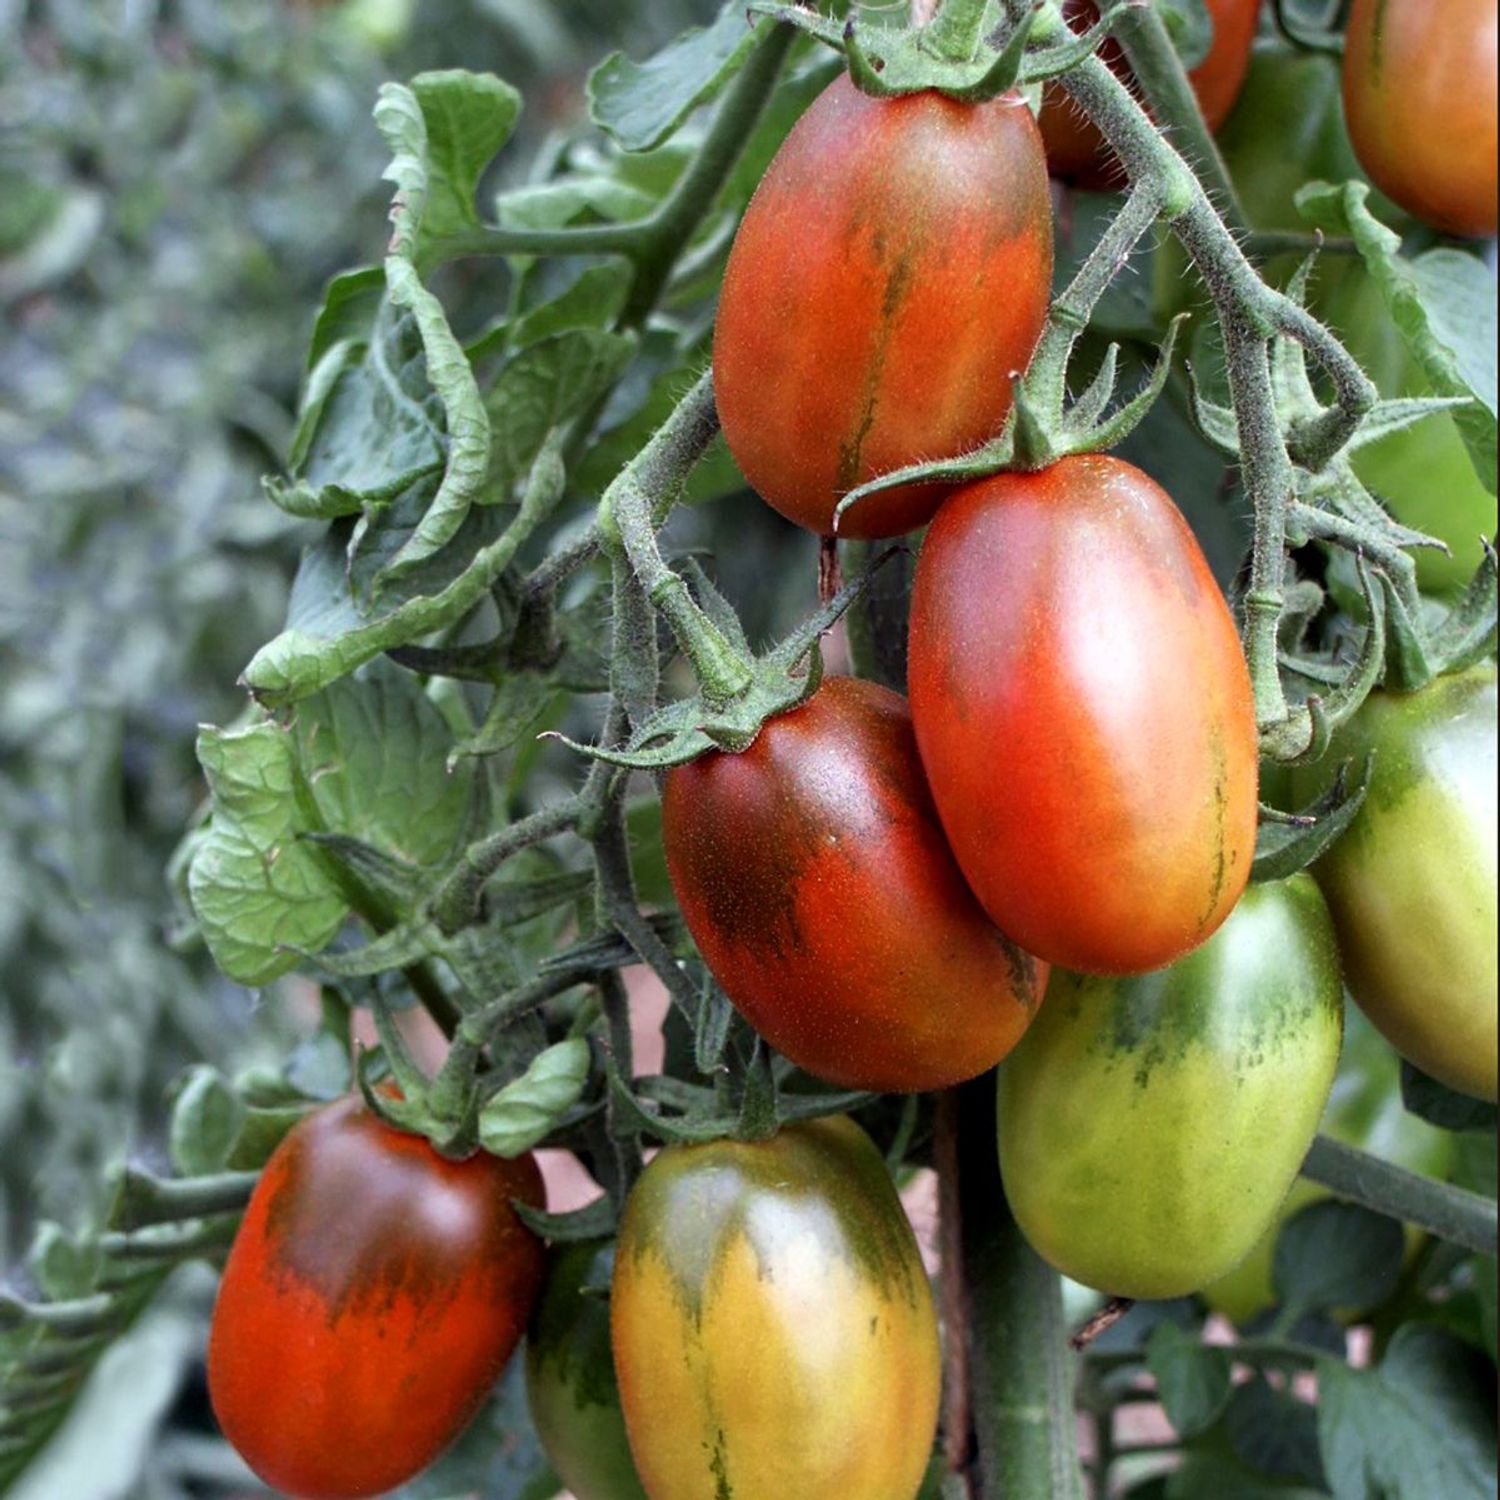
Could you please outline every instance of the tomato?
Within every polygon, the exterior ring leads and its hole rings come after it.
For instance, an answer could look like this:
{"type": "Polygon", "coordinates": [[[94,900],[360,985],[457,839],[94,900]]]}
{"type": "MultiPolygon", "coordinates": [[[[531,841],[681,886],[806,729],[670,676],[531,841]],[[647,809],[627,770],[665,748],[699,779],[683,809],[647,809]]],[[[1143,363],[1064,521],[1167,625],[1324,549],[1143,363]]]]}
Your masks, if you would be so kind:
{"type": "Polygon", "coordinates": [[[544,1250],[511,1207],[513,1197],[540,1207],[545,1197],[538,1169],[529,1155],[509,1163],[483,1154],[462,1162],[445,1161],[425,1140],[392,1130],[350,1097],[308,1116],[285,1137],[264,1168],[228,1257],[211,1325],[207,1370],[213,1407],[226,1437],[269,1487],[309,1500],[376,1495],[400,1484],[432,1462],[474,1416],[521,1336],[544,1274],[544,1250]]]}
{"type": "Polygon", "coordinates": [[[620,1229],[611,1300],[613,1346],[631,1447],[651,1500],[790,1500],[802,1497],[915,1500],[929,1461],[937,1420],[941,1380],[937,1327],[931,1292],[911,1228],[877,1148],[850,1119],[837,1117],[786,1127],[768,1142],[668,1147],[647,1167],[627,1202],[620,1229]]]}
{"type": "MultiPolygon", "coordinates": [[[[1439,1180],[1446,1179],[1453,1165],[1455,1137],[1406,1110],[1401,1096],[1399,1059],[1355,1008],[1347,1010],[1343,1054],[1319,1131],[1408,1170],[1439,1180]]],[[[1241,1326],[1276,1303],[1272,1277],[1275,1243],[1283,1226],[1300,1208],[1329,1196],[1328,1190],[1299,1176],[1270,1229],[1238,1267],[1203,1290],[1209,1306],[1241,1326]]],[[[1408,1259],[1421,1244],[1422,1234],[1408,1226],[1406,1231],[1408,1259]]]]}
{"type": "MultiPolygon", "coordinates": [[[[865,96],[841,75],[814,101],[782,145],[756,191],[732,246],[719,305],[713,352],[715,392],[726,441],[748,482],[777,510],[813,532],[831,534],[837,498],[866,480],[917,461],[952,456],[978,446],[999,430],[1011,404],[1011,377],[1025,368],[1046,317],[1052,269],[1051,208],[1041,141],[1031,113],[1015,95],[970,106],[931,92],[881,100],[865,96]]],[[[840,522],[840,535],[865,538],[898,535],[928,521],[946,489],[924,484],[887,491],[854,507],[840,522]]]]}
{"type": "Polygon", "coordinates": [[[612,1242],[591,1241],[564,1247],[555,1257],[528,1334],[526,1360],[528,1401],[538,1437],[554,1469],[576,1500],[647,1500],[630,1454],[610,1343],[610,1316],[607,1300],[582,1289],[608,1286],[613,1264],[612,1242]]]}
{"type": "Polygon", "coordinates": [[[1500,110],[1497,106],[1497,46],[1500,42],[1496,0],[1354,0],[1346,32],[1343,71],[1343,98],[1349,132],[1360,161],[1375,184],[1404,209],[1434,227],[1456,235],[1487,237],[1496,234],[1500,179],[1496,156],[1500,146],[1500,110]]]}
{"type": "MultiPolygon", "coordinates": [[[[1213,27],[1213,39],[1207,57],[1188,74],[1208,129],[1216,131],[1229,115],[1244,81],[1257,25],[1260,0],[1206,0],[1213,27]]],[[[1124,183],[1123,173],[1100,132],[1074,105],[1059,83],[1044,84],[1039,124],[1051,173],[1090,190],[1117,188],[1124,183]]],[[[1064,12],[1074,32],[1084,33],[1099,20],[1099,9],[1094,0],[1065,0],[1064,12]]],[[[1134,91],[1134,80],[1122,48],[1111,38],[1100,47],[1098,56],[1134,91]]]]}
{"type": "Polygon", "coordinates": [[[1353,719],[1340,728],[1322,762],[1298,772],[1293,785],[1300,802],[1321,791],[1342,761],[1375,755],[1366,801],[1348,830],[1314,868],[1339,930],[1352,995],[1392,1046],[1425,1072],[1453,1088],[1491,1102],[1497,1099],[1497,796],[1497,701],[1495,668],[1488,664],[1435,681],[1415,694],[1373,693],[1353,719]]]}
{"type": "Polygon", "coordinates": [[[1255,840],[1257,745],[1249,678],[1230,612],[1186,523],[1163,490],[1142,472],[1112,457],[1071,457],[1035,474],[1009,473],[967,486],[946,504],[930,529],[916,567],[910,624],[909,685],[917,742],[942,822],[961,869],[991,918],[1027,951],[1076,970],[1105,973],[1141,972],[1164,965],[1207,938],[1231,910],[1247,880],[1255,840]]]}
{"type": "Polygon", "coordinates": [[[1192,1293],[1232,1269],[1259,1241],[1293,1183],[1327,1101],[1339,1057],[1343,1004],[1337,948],[1328,910],[1312,878],[1303,875],[1249,888],[1220,932],[1195,952],[1160,972],[1123,979],[1088,978],[1057,972],[1038,1020],[999,1074],[999,1140],[1002,1177],[1017,1221],[1037,1252],[1065,1275],[1112,1295],[1157,1299],[1192,1293]]]}
{"type": "Polygon", "coordinates": [[[987,1071],[1015,1044],[1034,1013],[1046,981],[1046,969],[996,931],[967,888],[944,839],[921,769],[907,705],[900,695],[873,683],[839,677],[825,682],[805,706],[769,721],[750,748],[739,755],[714,752],[668,773],[663,797],[663,839],[668,868],[686,922],[704,959],[736,1007],[772,1045],[808,1072],[844,1087],[897,1092],[938,1089],[987,1071]]]}

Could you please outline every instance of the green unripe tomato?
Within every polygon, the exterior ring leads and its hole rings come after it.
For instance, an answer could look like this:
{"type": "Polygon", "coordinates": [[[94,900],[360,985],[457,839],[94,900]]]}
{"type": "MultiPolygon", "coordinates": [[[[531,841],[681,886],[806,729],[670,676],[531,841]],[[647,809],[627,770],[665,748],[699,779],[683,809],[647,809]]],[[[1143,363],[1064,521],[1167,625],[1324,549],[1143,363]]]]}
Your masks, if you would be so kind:
{"type": "MultiPolygon", "coordinates": [[[[1454,1136],[1406,1110],[1400,1093],[1400,1059],[1355,1007],[1347,1010],[1344,1046],[1338,1071],[1319,1132],[1413,1172],[1438,1180],[1447,1179],[1453,1163],[1454,1136]]],[[[1301,1177],[1294,1184],[1272,1226],[1238,1267],[1203,1290],[1208,1306],[1241,1325],[1276,1304],[1272,1275],[1275,1243],[1285,1222],[1303,1206],[1329,1196],[1328,1190],[1301,1177]]],[[[1415,1252],[1423,1237],[1409,1226],[1406,1233],[1408,1258],[1415,1252]]]]}
{"type": "Polygon", "coordinates": [[[1337,952],[1327,906],[1310,877],[1250,887],[1215,937],[1168,969],[1129,978],[1080,977],[1056,971],[1037,1019],[999,1073],[999,1140],[1002,1177],[1018,1223],[1038,1253],[1066,1276],[1112,1295],[1157,1299],[1185,1295],[1222,1276],[1247,1255],[1271,1223],[1297,1174],[1328,1098],[1339,1055],[1343,1007],[1337,952]]]}
{"type": "Polygon", "coordinates": [[[1336,921],[1351,994],[1392,1046],[1425,1072],[1456,1090],[1494,1102],[1497,1089],[1497,688],[1493,663],[1436,680],[1411,695],[1377,691],[1338,732],[1322,761],[1295,774],[1294,785],[1299,805],[1326,789],[1341,761],[1375,756],[1365,801],[1350,827],[1313,869],[1336,921]]]}
{"type": "Polygon", "coordinates": [[[611,1351],[608,1297],[583,1290],[587,1287],[608,1288],[613,1266],[613,1242],[589,1241],[565,1246],[554,1258],[528,1336],[526,1356],[527,1393],[535,1429],[550,1463],[577,1500],[647,1500],[631,1457],[611,1351]]]}

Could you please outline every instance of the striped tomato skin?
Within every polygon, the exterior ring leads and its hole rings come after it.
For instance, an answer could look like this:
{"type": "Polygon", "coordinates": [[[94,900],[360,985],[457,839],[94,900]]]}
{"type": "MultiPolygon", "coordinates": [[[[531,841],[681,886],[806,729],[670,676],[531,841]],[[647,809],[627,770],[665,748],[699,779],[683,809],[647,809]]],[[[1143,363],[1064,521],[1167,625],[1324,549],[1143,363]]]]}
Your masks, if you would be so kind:
{"type": "Polygon", "coordinates": [[[907,1219],[881,1156],[861,1129],[845,1117],[786,1126],[770,1141],[669,1147],[650,1163],[629,1198],[620,1229],[611,1296],[612,1340],[631,1449],[650,1500],[787,1500],[793,1496],[857,1496],[861,1500],[914,1500],[931,1455],[941,1385],[937,1326],[929,1284],[907,1219]]]}

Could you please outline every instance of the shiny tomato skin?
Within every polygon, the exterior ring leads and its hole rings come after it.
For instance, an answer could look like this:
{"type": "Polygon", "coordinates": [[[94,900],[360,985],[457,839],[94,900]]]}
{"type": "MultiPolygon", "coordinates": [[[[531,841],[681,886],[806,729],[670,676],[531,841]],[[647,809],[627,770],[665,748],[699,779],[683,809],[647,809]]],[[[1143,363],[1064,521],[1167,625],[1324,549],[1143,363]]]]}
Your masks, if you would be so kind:
{"type": "Polygon", "coordinates": [[[407,1480],[433,1461],[474,1416],[523,1333],[544,1272],[544,1249],[510,1206],[513,1198],[541,1207],[545,1196],[537,1166],[529,1155],[508,1163],[482,1153],[462,1162],[445,1161],[425,1140],[395,1131],[377,1120],[357,1098],[347,1098],[310,1115],[287,1135],[265,1166],[228,1257],[211,1325],[207,1370],[212,1403],[223,1433],[265,1484],[298,1500],[336,1500],[380,1494],[407,1480]]]}
{"type": "Polygon", "coordinates": [[[1497,691],[1495,666],[1489,662],[1404,695],[1378,690],[1338,732],[1320,763],[1297,771],[1293,782],[1298,805],[1324,789],[1342,762],[1374,756],[1366,799],[1346,832],[1314,867],[1337,924],[1352,996],[1391,1045],[1423,1071],[1458,1091],[1493,1102],[1500,1093],[1500,1029],[1497,1025],[1497,691]]]}
{"type": "Polygon", "coordinates": [[[1012,945],[980,909],[948,851],[920,766],[906,701],[885,687],[852,678],[827,679],[804,706],[769,721],[749,749],[739,754],[713,752],[668,774],[663,796],[663,840],[669,874],[697,948],[733,1003],[763,1037],[802,1069],[842,1087],[897,1092],[940,1089],[988,1070],[1016,1043],[1034,1013],[1046,981],[1046,968],[1012,945]]]}
{"type": "Polygon", "coordinates": [[[1166,493],[1138,469],[1111,457],[1067,458],[1040,472],[1003,474],[965,487],[944,506],[927,534],[916,568],[910,625],[909,686],[918,746],[948,841],[980,904],[1022,948],[1049,962],[1083,972],[1122,974],[1158,969],[1207,939],[1234,906],[1248,878],[1257,814],[1257,741],[1249,679],[1231,614],[1191,532],[1166,493]]]}
{"type": "MultiPolygon", "coordinates": [[[[969,106],[930,91],[891,99],[871,99],[841,75],[815,100],[783,143],[751,201],[732,248],[718,309],[713,352],[715,393],[725,438],[748,483],[774,508],[814,533],[831,534],[835,502],[854,485],[908,464],[960,454],[995,436],[1011,406],[1011,377],[1025,368],[1046,317],[1052,270],[1051,208],[1040,136],[1026,104],[1014,95],[969,106]]],[[[844,515],[838,534],[855,538],[895,536],[926,523],[946,491],[942,485],[908,486],[872,497],[844,515]]]]}
{"type": "MultiPolygon", "coordinates": [[[[1438,1181],[1448,1180],[1454,1164],[1456,1137],[1407,1110],[1400,1094],[1400,1060],[1355,1006],[1346,1008],[1344,1044],[1336,1077],[1318,1132],[1370,1153],[1387,1162],[1438,1181]]],[[[1273,1277],[1275,1243],[1284,1224],[1303,1207],[1331,1196],[1329,1190],[1300,1176],[1292,1187],[1270,1228],[1250,1253],[1233,1271],[1202,1289],[1207,1306],[1241,1326],[1276,1305],[1273,1277]]],[[[1409,1263],[1425,1239],[1419,1230],[1406,1226],[1406,1258],[1409,1263]]],[[[1364,1308],[1339,1309],[1340,1321],[1352,1321],[1364,1308]]]]}
{"type": "Polygon", "coordinates": [[[1460,236],[1487,237],[1496,234],[1500,173],[1496,160],[1500,141],[1497,50],[1500,40],[1496,0],[1354,0],[1346,32],[1343,69],[1343,97],[1348,130],[1361,163],[1375,185],[1411,214],[1438,229],[1460,236]]]}
{"type": "Polygon", "coordinates": [[[1230,1271],[1258,1243],[1292,1185],[1326,1105],[1339,1057],[1344,1005],[1337,946],[1326,904],[1310,876],[1250,887],[1229,919],[1205,945],[1161,972],[1124,978],[1081,977],[1057,971],[1039,1020],[999,1071],[998,1130],[1002,1178],[1017,1221],[1039,1255],[1069,1277],[1112,1295],[1156,1299],[1188,1295],[1230,1271]]]}
{"type": "Polygon", "coordinates": [[[769,1141],[668,1147],[648,1165],[627,1203],[620,1228],[611,1300],[613,1347],[631,1447],[650,1500],[813,1500],[915,1500],[930,1458],[941,1385],[938,1333],[930,1288],[912,1231],[881,1156],[864,1132],[845,1116],[786,1126],[769,1141]]]}
{"type": "Polygon", "coordinates": [[[631,1459],[611,1347],[609,1301],[584,1289],[608,1287],[613,1267],[613,1242],[588,1241],[564,1246],[555,1254],[527,1336],[526,1365],[528,1402],[537,1435],[554,1469],[575,1500],[648,1500],[631,1459]]]}
{"type": "MultiPolygon", "coordinates": [[[[1206,0],[1214,31],[1209,54],[1188,75],[1208,128],[1215,132],[1231,113],[1247,74],[1261,0],[1206,0]]],[[[1126,178],[1100,132],[1073,104],[1059,83],[1044,84],[1039,121],[1050,173],[1083,188],[1098,191],[1121,187],[1126,178]]],[[[1064,12],[1074,30],[1081,33],[1097,22],[1100,13],[1093,0],[1066,0],[1064,12]]],[[[1120,45],[1107,39],[1098,54],[1127,85],[1134,81],[1120,45]]]]}

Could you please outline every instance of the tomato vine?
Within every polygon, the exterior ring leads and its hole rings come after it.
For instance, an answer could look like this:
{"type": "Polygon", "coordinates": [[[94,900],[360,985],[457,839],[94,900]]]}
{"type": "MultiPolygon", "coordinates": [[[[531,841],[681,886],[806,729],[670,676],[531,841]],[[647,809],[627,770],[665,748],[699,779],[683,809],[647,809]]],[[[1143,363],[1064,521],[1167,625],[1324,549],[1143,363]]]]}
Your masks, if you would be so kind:
{"type": "MultiPolygon", "coordinates": [[[[1254,532],[1237,595],[1261,758],[1273,765],[1317,761],[1378,681],[1413,689],[1494,649],[1496,557],[1488,548],[1470,588],[1435,617],[1424,609],[1409,551],[1431,540],[1392,519],[1357,478],[1350,454],[1438,412],[1451,412],[1473,454],[1493,456],[1494,434],[1462,368],[1417,331],[1432,395],[1386,398],[1311,304],[1310,265],[1284,285],[1265,270],[1273,254],[1318,248],[1360,258],[1416,324],[1409,273],[1356,186],[1309,188],[1299,201],[1312,232],[1257,235],[1201,114],[1160,7],[1125,2],[1076,36],[1058,2],[946,0],[927,25],[903,29],[761,0],[667,49],[678,77],[612,58],[590,83],[607,150],[501,192],[491,223],[475,207],[481,177],[513,129],[520,99],[493,76],[435,72],[384,90],[376,117],[391,150],[393,236],[382,263],[336,279],[316,328],[290,476],[269,494],[291,516],[326,527],[305,555],[288,627],[245,668],[251,715],[199,740],[213,808],[184,846],[185,891],[216,961],[237,981],[261,987],[306,964],[341,1021],[352,1004],[372,1011],[378,1042],[346,1061],[368,1110],[453,1160],[559,1144],[585,1156],[605,1197],[568,1215],[518,1208],[530,1229],[560,1244],[610,1236],[641,1178],[646,1147],[765,1147],[784,1125],[857,1111],[896,1165],[919,1147],[943,1172],[945,1309],[968,1326],[950,1357],[948,1494],[1081,1495],[1074,1386],[1102,1421],[1094,1466],[1102,1493],[1116,1448],[1101,1382],[1113,1367],[1200,1359],[1163,1338],[1138,1348],[1068,1351],[1059,1276],[1034,1252],[994,1180],[994,1091],[968,1084],[928,1107],[822,1083],[774,1053],[736,1013],[666,900],[649,894],[632,822],[645,782],[708,753],[747,751],[771,719],[806,706],[823,681],[822,638],[843,619],[859,675],[904,688],[911,558],[864,541],[839,544],[853,581],[771,648],[755,651],[737,611],[663,529],[696,499],[726,495],[704,303],[753,185],[790,123],[774,113],[789,92],[793,116],[840,71],[877,98],[936,89],[967,103],[1055,80],[1110,143],[1129,186],[1049,312],[1003,429],[973,451],[904,466],[847,490],[839,519],[891,488],[1031,471],[1118,446],[1173,392],[1241,476],[1254,532]],[[1175,237],[1208,297],[1214,329],[1196,329],[1189,375],[1177,356],[1184,315],[1168,322],[1140,390],[1117,400],[1118,373],[1141,351],[1090,346],[1096,314],[1144,249],[1163,233],[1175,237]],[[671,1001],[675,1052],[661,1076],[638,1078],[623,969],[651,970],[671,1001]],[[1327,598],[1296,566],[1311,542],[1349,553],[1360,596],[1332,649],[1307,637],[1327,598]],[[512,298],[504,318],[461,337],[436,287],[503,262],[512,298]],[[414,1057],[398,1007],[412,998],[448,1041],[435,1073],[414,1057]],[[1140,97],[1093,53],[1107,35],[1124,48],[1140,97]],[[371,813],[361,803],[373,784],[400,786],[371,813]],[[549,282],[558,262],[577,263],[577,280],[549,282]]],[[[269,1151],[319,1101],[294,1089],[269,1100],[222,1082],[223,1146],[177,1181],[131,1173],[77,1295],[0,1304],[28,1378],[73,1380],[159,1284],[161,1265],[223,1251],[269,1151]]],[[[1301,1170],[1345,1198],[1477,1254],[1494,1251],[1494,1201],[1420,1179],[1319,1136],[1301,1170]]],[[[1369,771],[1352,768],[1303,813],[1265,811],[1256,880],[1287,876],[1322,854],[1358,814],[1369,771]]],[[[1246,1366],[1299,1367],[1328,1359],[1285,1327],[1235,1346],[1246,1366]]]]}

